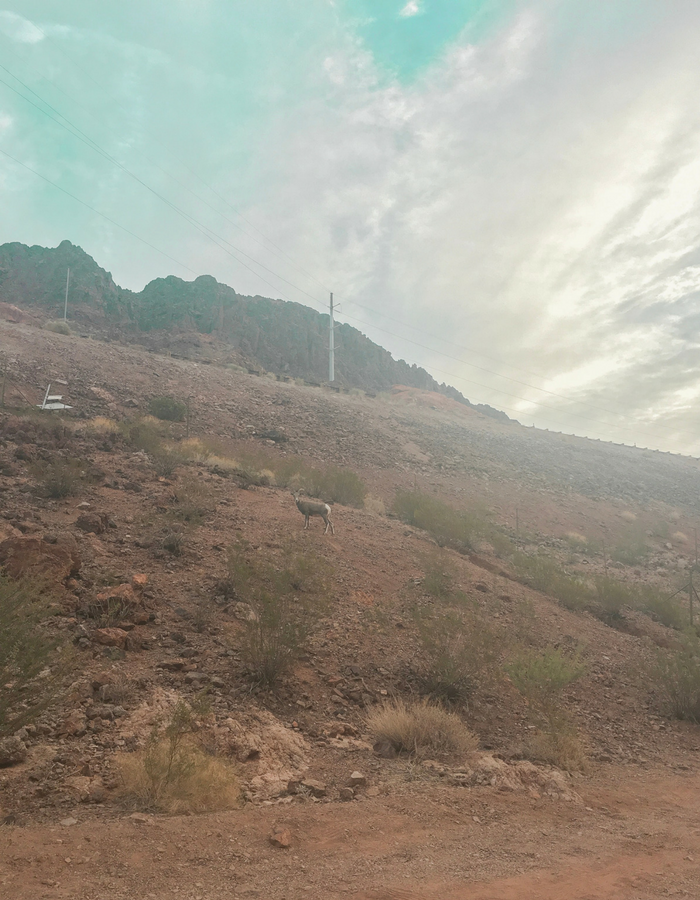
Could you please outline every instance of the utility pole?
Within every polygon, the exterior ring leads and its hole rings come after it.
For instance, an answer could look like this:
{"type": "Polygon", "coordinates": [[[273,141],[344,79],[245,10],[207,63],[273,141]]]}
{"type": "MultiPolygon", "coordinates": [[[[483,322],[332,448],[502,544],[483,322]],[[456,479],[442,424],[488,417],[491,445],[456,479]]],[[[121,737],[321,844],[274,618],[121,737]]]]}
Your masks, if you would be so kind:
{"type": "Polygon", "coordinates": [[[329,339],[329,381],[330,383],[334,382],[334,313],[333,294],[331,291],[330,296],[330,316],[329,339]]]}
{"type": "Polygon", "coordinates": [[[65,291],[64,312],[64,322],[67,321],[67,311],[68,295],[70,279],[70,268],[68,268],[67,273],[66,287],[65,291]]]}

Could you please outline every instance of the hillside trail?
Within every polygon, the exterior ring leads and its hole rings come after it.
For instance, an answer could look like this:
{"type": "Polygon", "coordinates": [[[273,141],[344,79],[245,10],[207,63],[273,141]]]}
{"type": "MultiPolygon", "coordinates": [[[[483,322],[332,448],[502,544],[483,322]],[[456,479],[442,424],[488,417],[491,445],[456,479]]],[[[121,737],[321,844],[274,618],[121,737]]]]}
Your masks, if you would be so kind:
{"type": "Polygon", "coordinates": [[[77,824],[0,828],[0,890],[5,900],[110,900],[118,898],[217,900],[258,897],[273,900],[341,900],[604,900],[655,900],[660,897],[700,897],[700,776],[697,771],[660,774],[626,767],[581,781],[582,805],[472,789],[405,785],[404,790],[358,803],[304,803],[190,817],[129,816],[107,819],[97,811],[76,811],[77,824]],[[285,849],[272,846],[268,836],[276,829],[288,829],[292,845],[285,849]]]}

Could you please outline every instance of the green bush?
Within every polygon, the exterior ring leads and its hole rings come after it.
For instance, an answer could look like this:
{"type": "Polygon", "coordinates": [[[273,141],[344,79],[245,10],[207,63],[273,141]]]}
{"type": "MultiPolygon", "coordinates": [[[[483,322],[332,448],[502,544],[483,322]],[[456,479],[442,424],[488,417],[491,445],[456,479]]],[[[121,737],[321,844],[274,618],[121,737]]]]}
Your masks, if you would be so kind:
{"type": "Polygon", "coordinates": [[[604,576],[595,579],[598,605],[603,617],[612,620],[617,620],[621,618],[623,607],[634,605],[634,596],[631,590],[625,585],[608,576],[604,576]]]}
{"type": "Polygon", "coordinates": [[[639,608],[661,624],[679,631],[683,630],[687,623],[688,616],[676,599],[665,594],[653,586],[645,585],[640,588],[638,602],[639,608]]]}
{"type": "Polygon", "coordinates": [[[615,560],[629,566],[634,566],[640,564],[648,555],[649,549],[646,543],[644,532],[637,528],[629,531],[617,545],[611,550],[611,557],[615,560]]]}
{"type": "Polygon", "coordinates": [[[483,517],[474,512],[459,511],[438,499],[417,491],[398,490],[393,505],[393,512],[403,522],[428,532],[441,547],[449,547],[462,551],[473,549],[474,540],[486,531],[483,517]]]}
{"type": "Polygon", "coordinates": [[[174,398],[165,396],[153,398],[149,404],[149,413],[160,420],[175,422],[181,422],[185,420],[187,413],[187,404],[174,398]]]}
{"type": "Polygon", "coordinates": [[[529,740],[526,749],[531,758],[559,766],[570,770],[583,768],[585,759],[584,751],[574,728],[561,704],[561,695],[564,689],[578,679],[585,671],[585,666],[578,655],[571,657],[551,647],[539,652],[532,651],[521,654],[506,667],[506,672],[520,692],[528,701],[540,728],[529,740]]]}
{"type": "Polygon", "coordinates": [[[595,593],[584,581],[574,576],[569,576],[550,560],[540,556],[532,556],[522,553],[516,553],[512,559],[512,564],[519,580],[530,587],[556,599],[566,608],[573,611],[580,611],[590,606],[595,598],[595,593]]]}
{"type": "Polygon", "coordinates": [[[46,607],[38,585],[14,581],[0,576],[0,735],[30,721],[54,695],[56,688],[55,671],[54,678],[42,677],[48,666],[57,661],[55,653],[56,641],[47,634],[42,625],[42,621],[46,614],[46,607]]]}
{"type": "Polygon", "coordinates": [[[273,687],[287,673],[299,655],[310,627],[325,605],[329,589],[329,567],[321,558],[310,554],[300,554],[287,547],[281,560],[272,560],[246,555],[246,548],[240,545],[229,550],[227,582],[232,593],[251,607],[251,614],[243,623],[241,654],[251,676],[258,683],[273,687]]]}
{"type": "Polygon", "coordinates": [[[658,686],[673,715],[678,718],[700,723],[700,643],[696,637],[685,636],[682,649],[659,655],[654,679],[654,683],[658,686]]]}
{"type": "Polygon", "coordinates": [[[475,609],[457,612],[453,610],[431,615],[424,613],[418,615],[417,622],[420,638],[427,661],[420,674],[423,691],[435,699],[452,703],[465,702],[478,687],[482,686],[492,678],[495,671],[498,657],[499,639],[475,609]]]}
{"type": "Polygon", "coordinates": [[[54,333],[65,335],[71,335],[71,329],[65,320],[53,320],[45,323],[43,327],[44,329],[54,333]]]}
{"type": "Polygon", "coordinates": [[[570,657],[564,654],[561,650],[549,647],[543,651],[531,651],[522,654],[509,664],[506,668],[507,673],[517,688],[532,704],[545,713],[551,708],[557,705],[562,691],[585,673],[585,666],[579,656],[570,657]]]}
{"type": "Polygon", "coordinates": [[[84,464],[80,459],[56,458],[47,464],[36,464],[32,469],[34,475],[41,486],[46,496],[52,499],[63,499],[76,493],[80,487],[84,472],[83,471],[84,464]]]}

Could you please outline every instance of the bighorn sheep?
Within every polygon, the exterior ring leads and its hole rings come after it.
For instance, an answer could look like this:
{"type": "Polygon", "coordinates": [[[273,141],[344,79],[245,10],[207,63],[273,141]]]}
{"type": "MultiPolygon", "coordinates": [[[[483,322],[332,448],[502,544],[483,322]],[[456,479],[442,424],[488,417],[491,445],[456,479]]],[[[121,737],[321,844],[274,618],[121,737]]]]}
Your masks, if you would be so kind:
{"type": "Polygon", "coordinates": [[[324,533],[326,535],[329,529],[334,536],[334,528],[330,518],[331,509],[329,505],[323,502],[304,499],[300,499],[300,495],[298,491],[293,493],[297,508],[305,516],[305,530],[309,528],[310,517],[315,516],[321,516],[326,525],[324,533]]]}

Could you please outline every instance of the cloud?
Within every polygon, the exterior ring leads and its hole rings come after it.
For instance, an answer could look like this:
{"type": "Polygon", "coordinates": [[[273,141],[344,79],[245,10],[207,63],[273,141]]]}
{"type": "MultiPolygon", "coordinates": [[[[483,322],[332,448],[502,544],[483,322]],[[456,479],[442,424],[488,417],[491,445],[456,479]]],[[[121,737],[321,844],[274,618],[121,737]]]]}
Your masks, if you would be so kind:
{"type": "Polygon", "coordinates": [[[423,11],[420,0],[408,0],[405,6],[400,10],[399,15],[406,18],[415,16],[421,14],[423,11]]]}
{"type": "Polygon", "coordinates": [[[43,40],[45,36],[43,32],[30,21],[17,14],[7,10],[0,10],[0,31],[12,40],[20,43],[35,44],[43,40]]]}

